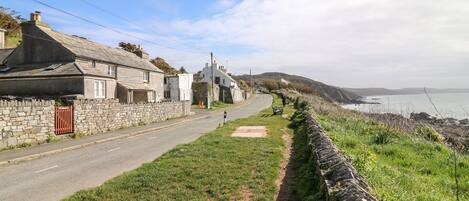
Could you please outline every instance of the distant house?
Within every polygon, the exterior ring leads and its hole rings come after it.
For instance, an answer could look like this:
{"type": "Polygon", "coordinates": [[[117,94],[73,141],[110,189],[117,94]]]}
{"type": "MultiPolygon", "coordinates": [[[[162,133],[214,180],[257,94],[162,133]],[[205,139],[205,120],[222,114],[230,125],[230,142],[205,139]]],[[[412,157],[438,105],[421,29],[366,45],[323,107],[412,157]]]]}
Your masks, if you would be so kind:
{"type": "Polygon", "coordinates": [[[41,16],[39,12],[31,13],[31,20],[22,24],[22,43],[8,56],[6,65],[0,68],[0,95],[27,96],[73,96],[77,98],[94,99],[110,99],[117,98],[123,103],[155,102],[163,99],[163,85],[164,75],[162,71],[149,62],[148,54],[141,49],[135,54],[118,48],[114,48],[99,44],[78,36],[67,35],[53,30],[47,25],[41,22],[41,16]]]}
{"type": "Polygon", "coordinates": [[[207,63],[206,64],[202,71],[202,82],[212,83],[212,72],[213,74],[213,80],[214,84],[219,86],[219,97],[215,97],[214,100],[219,100],[225,102],[235,103],[240,102],[244,100],[243,95],[244,91],[239,88],[237,81],[232,78],[227,72],[227,69],[223,66],[219,65],[215,62],[213,68],[207,63]]]}
{"type": "Polygon", "coordinates": [[[164,81],[165,87],[164,97],[167,99],[175,101],[191,101],[192,99],[192,90],[193,74],[180,74],[176,75],[166,76],[164,81]]]}

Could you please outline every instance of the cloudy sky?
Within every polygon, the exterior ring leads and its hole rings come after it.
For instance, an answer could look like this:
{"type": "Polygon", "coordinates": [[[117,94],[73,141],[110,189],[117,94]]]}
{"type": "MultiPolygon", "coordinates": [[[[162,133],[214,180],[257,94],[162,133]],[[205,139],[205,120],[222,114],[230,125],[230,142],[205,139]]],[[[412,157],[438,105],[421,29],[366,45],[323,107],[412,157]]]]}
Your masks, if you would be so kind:
{"type": "Polygon", "coordinates": [[[0,5],[16,10],[27,19],[30,12],[37,10],[43,11],[43,20],[59,31],[71,34],[84,36],[91,40],[114,46],[120,41],[127,41],[143,45],[153,58],[157,56],[167,59],[174,67],[184,66],[191,71],[198,71],[209,59],[209,52],[213,51],[217,59],[236,74],[248,73],[250,68],[256,73],[275,71],[301,75],[330,84],[345,87],[386,87],[390,88],[411,87],[446,87],[469,88],[469,0],[341,0],[208,0],[134,0],[130,1],[102,0],[39,0],[50,5],[84,17],[98,23],[127,34],[118,34],[109,29],[101,28],[39,4],[33,0],[3,0],[0,5]]]}

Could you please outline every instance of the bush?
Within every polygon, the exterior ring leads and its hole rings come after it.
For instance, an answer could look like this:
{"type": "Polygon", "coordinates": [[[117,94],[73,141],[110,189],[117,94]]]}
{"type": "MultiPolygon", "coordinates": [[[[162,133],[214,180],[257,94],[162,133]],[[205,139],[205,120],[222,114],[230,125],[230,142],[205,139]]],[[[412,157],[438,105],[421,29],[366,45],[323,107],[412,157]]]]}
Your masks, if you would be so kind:
{"type": "Polygon", "coordinates": [[[442,135],[437,132],[433,127],[427,126],[422,126],[424,127],[420,127],[417,131],[417,134],[423,136],[431,141],[441,143],[443,143],[445,139],[442,135]]]}
{"type": "Polygon", "coordinates": [[[391,141],[391,137],[388,133],[381,131],[377,132],[373,137],[373,143],[383,145],[383,144],[387,144],[391,141]]]}

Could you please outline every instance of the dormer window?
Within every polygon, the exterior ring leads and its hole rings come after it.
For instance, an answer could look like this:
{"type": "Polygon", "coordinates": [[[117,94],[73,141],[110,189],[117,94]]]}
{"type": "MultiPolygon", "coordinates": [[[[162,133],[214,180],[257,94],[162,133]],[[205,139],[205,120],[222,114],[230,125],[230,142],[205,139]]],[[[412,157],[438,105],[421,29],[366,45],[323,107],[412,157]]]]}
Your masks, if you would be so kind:
{"type": "Polygon", "coordinates": [[[148,83],[149,82],[150,72],[146,71],[144,71],[143,74],[143,81],[144,83],[148,83]]]}

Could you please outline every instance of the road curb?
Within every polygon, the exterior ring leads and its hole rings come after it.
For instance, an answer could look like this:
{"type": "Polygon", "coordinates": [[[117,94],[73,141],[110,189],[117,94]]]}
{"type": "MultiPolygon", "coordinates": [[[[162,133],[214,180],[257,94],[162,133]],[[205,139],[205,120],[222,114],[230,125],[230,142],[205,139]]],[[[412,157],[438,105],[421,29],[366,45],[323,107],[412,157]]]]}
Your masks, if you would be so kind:
{"type": "Polygon", "coordinates": [[[21,162],[28,161],[55,154],[59,153],[78,149],[92,145],[99,144],[120,139],[131,137],[141,136],[153,131],[159,130],[177,125],[187,122],[196,120],[208,117],[210,115],[206,115],[199,117],[195,118],[187,119],[181,121],[166,125],[158,127],[143,130],[134,132],[127,134],[122,135],[98,140],[81,144],[75,145],[68,147],[57,149],[40,153],[33,154],[25,156],[19,157],[4,161],[0,161],[0,166],[5,165],[12,164],[16,164],[21,162]]]}
{"type": "MultiPolygon", "coordinates": [[[[91,142],[75,145],[68,147],[43,152],[15,158],[8,160],[4,161],[0,161],[0,166],[12,164],[17,164],[21,162],[28,161],[55,154],[63,152],[68,151],[74,150],[93,145],[130,137],[135,137],[144,135],[150,132],[159,130],[178,125],[183,123],[201,119],[209,117],[211,115],[218,113],[222,113],[220,108],[220,110],[211,111],[206,115],[194,118],[184,119],[180,121],[170,124],[158,127],[132,132],[128,134],[121,135],[102,139],[91,142]]],[[[238,108],[247,104],[251,103],[256,95],[254,95],[246,101],[241,104],[233,106],[225,109],[232,110],[238,108]]]]}

